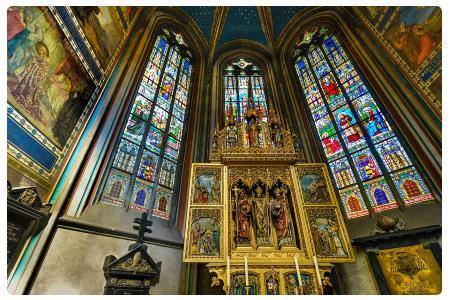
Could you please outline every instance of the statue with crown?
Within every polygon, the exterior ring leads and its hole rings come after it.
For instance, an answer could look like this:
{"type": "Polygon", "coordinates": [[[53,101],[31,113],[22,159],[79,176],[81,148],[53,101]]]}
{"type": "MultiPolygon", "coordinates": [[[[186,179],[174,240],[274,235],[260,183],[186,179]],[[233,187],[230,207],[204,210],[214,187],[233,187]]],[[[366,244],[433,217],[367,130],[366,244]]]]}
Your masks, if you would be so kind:
{"type": "Polygon", "coordinates": [[[225,126],[213,134],[209,163],[192,163],[190,171],[189,201],[185,228],[183,258],[185,262],[204,263],[213,274],[211,286],[219,286],[228,294],[284,294],[321,294],[321,284],[326,272],[331,272],[334,263],[354,261],[354,256],[326,165],[322,163],[306,163],[298,141],[295,135],[283,127],[274,105],[268,100],[269,108],[268,115],[250,96],[242,112],[231,105],[227,108],[225,126]],[[317,202],[311,194],[317,182],[325,182],[323,201],[317,202]],[[197,202],[195,186],[204,185],[206,190],[215,196],[197,202]]]}

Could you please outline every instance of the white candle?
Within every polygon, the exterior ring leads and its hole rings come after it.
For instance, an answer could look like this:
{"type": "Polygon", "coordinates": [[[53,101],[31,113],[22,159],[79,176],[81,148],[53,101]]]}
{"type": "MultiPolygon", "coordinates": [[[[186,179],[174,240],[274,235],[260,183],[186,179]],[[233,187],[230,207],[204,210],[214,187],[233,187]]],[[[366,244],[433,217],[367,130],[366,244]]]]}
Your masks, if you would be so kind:
{"type": "Polygon", "coordinates": [[[322,287],[322,284],[321,277],[319,269],[317,259],[315,255],[313,258],[316,272],[318,280],[319,286],[322,287]]]}
{"type": "Polygon", "coordinates": [[[245,270],[245,282],[246,286],[249,286],[248,268],[248,264],[247,255],[244,256],[245,270]]]}
{"type": "Polygon", "coordinates": [[[231,257],[227,256],[227,273],[226,271],[227,279],[227,286],[230,286],[231,281],[230,278],[230,258],[231,257]]]}
{"type": "Polygon", "coordinates": [[[300,287],[302,287],[302,282],[301,275],[299,267],[297,255],[295,255],[294,258],[296,270],[299,284],[300,287]]]}

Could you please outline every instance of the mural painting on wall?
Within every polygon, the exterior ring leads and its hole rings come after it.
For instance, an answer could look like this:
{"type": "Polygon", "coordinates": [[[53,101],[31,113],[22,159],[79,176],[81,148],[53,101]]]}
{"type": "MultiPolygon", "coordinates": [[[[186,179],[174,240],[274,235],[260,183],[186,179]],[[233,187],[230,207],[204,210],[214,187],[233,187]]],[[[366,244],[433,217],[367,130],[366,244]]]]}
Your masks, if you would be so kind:
{"type": "Polygon", "coordinates": [[[428,58],[435,48],[441,44],[442,30],[442,10],[438,7],[401,7],[387,29],[384,35],[385,39],[389,42],[392,47],[397,50],[400,56],[408,63],[412,70],[416,70],[428,58]]]}
{"type": "Polygon", "coordinates": [[[348,257],[348,253],[346,249],[345,243],[340,232],[340,226],[338,222],[335,209],[307,209],[308,216],[308,220],[310,227],[314,248],[319,260],[320,258],[339,257],[344,258],[348,257]]]}
{"type": "Polygon", "coordinates": [[[197,168],[197,175],[194,180],[194,185],[195,189],[194,193],[193,204],[221,204],[221,189],[220,170],[207,170],[199,172],[197,168]]]}
{"type": "Polygon", "coordinates": [[[416,294],[420,295],[429,294],[436,295],[441,292],[442,284],[442,274],[440,269],[431,250],[425,248],[421,245],[410,246],[379,251],[377,257],[380,266],[384,277],[386,281],[391,294],[416,294]]]}
{"type": "Polygon", "coordinates": [[[326,180],[325,179],[322,168],[318,168],[305,171],[307,170],[298,169],[299,173],[299,179],[300,185],[303,201],[306,204],[323,204],[331,201],[327,188],[326,180]]]}
{"type": "Polygon", "coordinates": [[[121,28],[117,15],[114,11],[116,7],[90,6],[83,7],[71,7],[78,20],[83,31],[102,67],[106,69],[124,34],[121,28]]]}
{"type": "Polygon", "coordinates": [[[27,119],[59,148],[63,148],[95,89],[95,85],[83,68],[47,7],[9,7],[7,13],[8,24],[7,29],[7,74],[8,102],[23,114],[27,119]]]}
{"type": "Polygon", "coordinates": [[[194,256],[219,257],[221,253],[221,235],[220,210],[194,210],[193,215],[193,221],[190,227],[191,242],[190,249],[190,255],[194,256]]]}

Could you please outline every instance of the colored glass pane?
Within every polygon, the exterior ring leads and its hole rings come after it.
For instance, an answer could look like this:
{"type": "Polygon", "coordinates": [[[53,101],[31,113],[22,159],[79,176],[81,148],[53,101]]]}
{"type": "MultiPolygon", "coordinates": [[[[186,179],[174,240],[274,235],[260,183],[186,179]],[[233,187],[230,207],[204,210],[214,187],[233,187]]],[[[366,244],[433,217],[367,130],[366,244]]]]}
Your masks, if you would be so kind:
{"type": "MultiPolygon", "coordinates": [[[[160,93],[160,94],[157,99],[157,105],[164,109],[164,110],[169,111],[170,109],[171,101],[170,97],[166,97],[169,99],[165,99],[167,98],[162,95],[165,95],[162,93],[166,93],[161,88],[160,93]]],[[[165,94],[166,95],[168,95],[169,94],[165,94]]]]}
{"type": "Polygon", "coordinates": [[[403,147],[401,145],[397,138],[395,137],[375,145],[375,148],[382,158],[384,164],[389,171],[394,171],[411,165],[411,162],[403,147]]]}
{"type": "Polygon", "coordinates": [[[357,73],[350,61],[347,61],[347,62],[338,67],[336,70],[337,75],[341,83],[343,83],[349,80],[355,76],[357,75],[357,73]]]}
{"type": "Polygon", "coordinates": [[[377,113],[379,114],[372,115],[367,119],[363,122],[363,124],[368,134],[371,138],[374,143],[376,143],[384,139],[386,139],[393,136],[394,134],[391,129],[387,122],[386,122],[384,117],[381,113],[377,113]]]}
{"type": "Polygon", "coordinates": [[[348,60],[348,58],[346,54],[342,49],[343,48],[338,48],[332,53],[328,56],[332,64],[336,67],[340,66],[343,63],[348,60]]]}
{"type": "Polygon", "coordinates": [[[368,148],[360,151],[353,154],[352,157],[355,165],[358,171],[359,176],[362,181],[364,181],[375,178],[381,175],[382,173],[375,159],[372,154],[368,148]]]}
{"type": "Polygon", "coordinates": [[[344,153],[341,145],[339,140],[336,135],[329,137],[325,135],[323,139],[321,141],[323,148],[328,159],[329,160],[333,160],[340,157],[344,155],[344,153]]]}
{"type": "Polygon", "coordinates": [[[176,118],[172,118],[170,122],[169,133],[170,135],[179,140],[181,140],[182,133],[183,129],[183,123],[177,119],[176,118]]]}
{"type": "Polygon", "coordinates": [[[353,100],[361,96],[366,93],[368,91],[366,87],[362,82],[359,76],[356,76],[343,84],[343,86],[350,100],[353,100]]]}
{"type": "Polygon", "coordinates": [[[340,190],[339,193],[346,214],[349,219],[361,217],[369,214],[368,210],[363,200],[363,197],[357,185],[355,185],[348,188],[340,190]]]}
{"type": "Polygon", "coordinates": [[[156,199],[155,208],[153,212],[153,215],[157,216],[164,219],[168,219],[170,211],[173,192],[170,190],[163,187],[159,186],[156,191],[156,199]]]}
{"type": "Polygon", "coordinates": [[[165,130],[168,116],[168,112],[157,106],[155,106],[155,108],[152,120],[152,125],[163,131],[165,130]]]}
{"type": "Polygon", "coordinates": [[[360,119],[361,120],[365,120],[365,119],[378,113],[379,112],[379,108],[378,107],[374,101],[370,93],[368,93],[364,95],[355,100],[353,103],[356,110],[360,119]]]}
{"type": "Polygon", "coordinates": [[[130,176],[124,173],[117,170],[111,169],[105,187],[104,192],[102,196],[102,201],[121,206],[124,202],[125,197],[130,181],[130,176]]]}
{"type": "Polygon", "coordinates": [[[312,64],[314,65],[315,64],[321,60],[323,59],[323,54],[319,47],[314,48],[309,54],[309,59],[310,59],[312,64]]]}
{"type": "Polygon", "coordinates": [[[149,62],[145,71],[143,81],[147,83],[151,83],[152,82],[156,85],[160,75],[160,69],[155,65],[150,62],[149,62]]]}
{"type": "Polygon", "coordinates": [[[414,167],[413,167],[394,173],[392,177],[395,186],[402,199],[406,205],[410,205],[421,202],[431,200],[434,198],[418,173],[414,167]]]}
{"type": "Polygon", "coordinates": [[[329,116],[327,116],[323,118],[316,121],[315,122],[316,127],[318,131],[319,135],[321,139],[326,137],[329,136],[336,134],[336,132],[329,116]]]}
{"type": "Polygon", "coordinates": [[[356,123],[356,120],[353,114],[348,105],[346,105],[341,107],[333,112],[334,117],[340,131],[341,130],[348,129],[349,128],[356,123]]]}
{"type": "Polygon", "coordinates": [[[331,71],[329,67],[327,62],[324,59],[313,66],[313,69],[317,77],[320,79],[331,71]]]}
{"type": "Polygon", "coordinates": [[[188,75],[188,77],[190,77],[191,71],[191,66],[190,62],[186,59],[183,59],[182,66],[182,72],[188,75]]]}
{"type": "Polygon", "coordinates": [[[327,115],[328,115],[326,108],[323,104],[324,103],[320,100],[312,103],[309,105],[311,109],[311,113],[313,117],[314,120],[317,120],[327,115]]]}
{"type": "Polygon", "coordinates": [[[159,184],[172,188],[174,184],[176,168],[176,164],[169,160],[165,159],[163,159],[161,173],[160,172],[159,184]]]}
{"type": "Polygon", "coordinates": [[[156,92],[156,85],[152,84],[141,84],[141,86],[139,88],[138,92],[146,98],[150,100],[153,100],[154,97],[156,92]]]}
{"type": "Polygon", "coordinates": [[[368,197],[371,204],[375,212],[378,212],[398,207],[398,205],[391,191],[389,186],[384,178],[380,178],[367,182],[363,184],[368,197]]]}
{"type": "Polygon", "coordinates": [[[148,133],[146,141],[146,148],[158,153],[161,151],[161,147],[163,135],[163,133],[159,130],[153,126],[151,126],[148,133]]]}
{"type": "MultiPolygon", "coordinates": [[[[163,78],[162,84],[161,87],[164,92],[162,94],[167,99],[169,99],[169,93],[170,95],[173,93],[174,85],[174,79],[165,74],[163,78]]],[[[161,92],[159,93],[161,94],[161,92]]]]}
{"type": "Polygon", "coordinates": [[[179,106],[174,106],[173,109],[173,116],[174,116],[180,120],[184,120],[185,114],[185,109],[181,108],[177,107],[179,106]]]}
{"type": "Polygon", "coordinates": [[[303,89],[307,88],[310,84],[311,85],[314,81],[313,77],[310,71],[307,67],[304,60],[301,60],[296,63],[297,74],[299,75],[300,81],[301,84],[303,89]]]}
{"type": "Polygon", "coordinates": [[[123,137],[139,145],[141,141],[144,133],[146,124],[143,120],[136,116],[132,114],[130,114],[125,129],[123,133],[123,137]]]}
{"type": "Polygon", "coordinates": [[[177,160],[179,152],[178,150],[173,148],[169,145],[166,146],[164,157],[175,161],[176,160],[177,160]]]}
{"type": "Polygon", "coordinates": [[[136,145],[124,139],[122,139],[119,145],[113,164],[114,167],[121,169],[128,172],[132,172],[136,157],[139,147],[136,145]]]}
{"type": "Polygon", "coordinates": [[[319,91],[316,85],[311,85],[311,86],[304,90],[304,92],[307,102],[310,103],[318,100],[321,99],[321,96],[319,91]]]}
{"type": "Polygon", "coordinates": [[[145,121],[147,121],[150,115],[151,111],[152,102],[148,100],[144,97],[138,94],[136,97],[133,107],[131,112],[145,121]]]}
{"type": "Polygon", "coordinates": [[[329,163],[329,165],[337,186],[340,188],[350,185],[356,182],[354,177],[347,158],[345,157],[343,158],[329,163]]]}
{"type": "Polygon", "coordinates": [[[333,36],[330,37],[324,41],[325,51],[326,49],[327,54],[330,54],[335,50],[340,47],[340,45],[336,38],[333,36]]]}
{"type": "Polygon", "coordinates": [[[367,147],[367,144],[361,130],[358,125],[356,125],[344,130],[342,133],[343,138],[347,148],[350,152],[354,152],[365,147],[367,147]]]}
{"type": "Polygon", "coordinates": [[[147,180],[152,181],[154,180],[156,168],[158,160],[158,156],[155,154],[149,151],[144,151],[141,159],[137,175],[139,178],[147,180]]]}

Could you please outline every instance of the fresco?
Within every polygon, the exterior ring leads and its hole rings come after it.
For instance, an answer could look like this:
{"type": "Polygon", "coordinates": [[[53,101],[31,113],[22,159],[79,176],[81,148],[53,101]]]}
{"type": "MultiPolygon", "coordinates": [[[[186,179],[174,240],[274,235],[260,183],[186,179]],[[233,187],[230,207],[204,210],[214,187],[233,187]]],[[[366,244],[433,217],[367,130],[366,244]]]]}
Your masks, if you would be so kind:
{"type": "Polygon", "coordinates": [[[385,11],[387,7],[381,6],[361,6],[360,9],[366,18],[374,25],[376,24],[380,17],[385,11]]]}
{"type": "Polygon", "coordinates": [[[51,141],[59,148],[63,148],[88,102],[95,88],[94,84],[78,61],[70,46],[47,8],[35,7],[9,7],[7,13],[8,22],[7,33],[7,75],[8,101],[51,141]]]}
{"type": "Polygon", "coordinates": [[[438,7],[401,7],[387,29],[384,36],[391,46],[398,51],[399,55],[408,63],[412,70],[416,70],[430,55],[437,46],[441,44],[442,26],[442,10],[438,7]]]}
{"type": "Polygon", "coordinates": [[[79,23],[83,31],[102,67],[106,69],[115,51],[118,47],[121,40],[124,35],[120,25],[120,21],[115,11],[116,7],[88,6],[83,7],[72,7],[73,12],[79,21],[79,23]]]}

